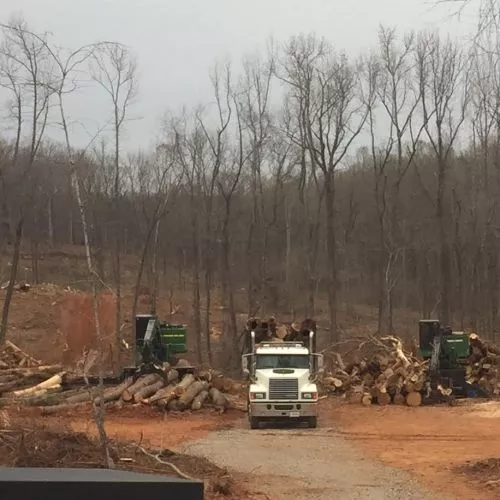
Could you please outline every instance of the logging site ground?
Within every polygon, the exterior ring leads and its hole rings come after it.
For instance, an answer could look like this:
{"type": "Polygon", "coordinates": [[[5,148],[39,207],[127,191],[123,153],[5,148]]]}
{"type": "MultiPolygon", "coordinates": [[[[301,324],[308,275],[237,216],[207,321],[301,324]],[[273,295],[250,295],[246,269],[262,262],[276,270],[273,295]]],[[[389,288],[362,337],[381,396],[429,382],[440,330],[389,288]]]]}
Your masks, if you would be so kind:
{"type": "MultiPolygon", "coordinates": [[[[171,464],[190,476],[205,480],[206,498],[261,499],[398,499],[407,498],[438,499],[500,498],[500,401],[464,400],[455,406],[439,405],[414,408],[393,405],[382,407],[347,404],[343,398],[333,396],[322,399],[318,429],[269,426],[259,430],[250,430],[245,413],[232,408],[222,415],[209,408],[194,413],[164,414],[145,406],[111,407],[106,412],[106,430],[113,443],[114,460],[119,468],[174,475],[171,464]]],[[[101,452],[95,440],[97,432],[89,409],[69,411],[62,414],[40,416],[37,408],[6,404],[0,411],[0,466],[30,466],[99,467],[102,463],[101,452]]],[[[86,293],[69,290],[61,277],[52,284],[35,285],[27,292],[16,292],[13,300],[8,338],[27,353],[45,363],[76,364],[91,335],[91,299],[86,293]]],[[[344,335],[357,334],[375,329],[376,313],[367,309],[351,307],[342,311],[339,322],[344,335]]],[[[177,291],[173,298],[177,321],[189,324],[189,294],[177,291]]],[[[401,315],[396,326],[413,334],[416,329],[417,315],[401,315]]],[[[102,311],[104,330],[113,329],[114,311],[111,300],[106,324],[106,310],[102,311]]],[[[172,297],[159,299],[159,314],[167,314],[172,305],[172,297]]],[[[213,319],[214,339],[222,326],[216,304],[213,319]]],[[[124,295],[123,316],[130,315],[131,291],[124,295]]],[[[60,268],[74,257],[59,254],[56,258],[60,268]]],[[[245,312],[242,306],[238,312],[245,318],[245,312]]],[[[0,303],[5,292],[0,291],[0,303]]]]}

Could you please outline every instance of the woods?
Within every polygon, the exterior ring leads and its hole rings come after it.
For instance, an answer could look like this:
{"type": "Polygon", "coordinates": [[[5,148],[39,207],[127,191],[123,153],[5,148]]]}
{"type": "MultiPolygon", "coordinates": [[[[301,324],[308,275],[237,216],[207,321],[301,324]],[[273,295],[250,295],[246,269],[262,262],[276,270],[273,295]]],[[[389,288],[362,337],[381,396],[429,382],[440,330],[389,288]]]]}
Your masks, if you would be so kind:
{"type": "MultiPolygon", "coordinates": [[[[337,310],[344,303],[376,306],[380,333],[392,333],[394,310],[406,308],[493,336],[498,328],[499,274],[500,119],[499,42],[494,18],[469,45],[435,32],[404,33],[382,26],[370,52],[353,58],[317,36],[298,36],[238,62],[215,65],[210,75],[212,101],[166,116],[155,150],[126,152],[120,142],[131,111],[141,97],[136,62],[127,48],[109,42],[68,49],[68,64],[52,38],[34,33],[25,22],[3,26],[0,65],[3,108],[9,111],[14,136],[6,134],[0,142],[0,241],[4,257],[0,271],[1,282],[9,283],[2,318],[2,339],[8,327],[8,311],[21,251],[31,254],[30,281],[44,281],[39,262],[44,251],[65,245],[84,245],[87,225],[90,273],[97,287],[110,286],[119,298],[124,285],[120,262],[124,255],[136,258],[134,313],[142,285],[149,287],[153,311],[159,294],[173,294],[176,289],[192,289],[193,330],[200,363],[203,350],[211,361],[210,315],[217,296],[225,315],[223,338],[231,362],[238,363],[236,295],[245,294],[249,314],[329,315],[328,340],[339,341],[337,310]],[[101,140],[102,128],[96,128],[86,148],[75,149],[63,98],[78,88],[83,75],[109,100],[112,145],[101,140]],[[54,122],[61,123],[66,140],[61,144],[53,139],[54,122]]],[[[116,311],[117,346],[123,319],[120,307],[116,311]]]]}

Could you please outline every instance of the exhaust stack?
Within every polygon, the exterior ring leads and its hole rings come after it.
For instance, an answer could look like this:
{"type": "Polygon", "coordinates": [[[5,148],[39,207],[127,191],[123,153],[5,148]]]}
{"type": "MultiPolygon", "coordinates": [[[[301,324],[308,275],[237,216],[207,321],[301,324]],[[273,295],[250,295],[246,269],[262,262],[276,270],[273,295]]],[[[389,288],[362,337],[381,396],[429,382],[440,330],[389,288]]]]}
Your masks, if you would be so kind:
{"type": "Polygon", "coordinates": [[[309,366],[311,373],[311,375],[314,371],[314,356],[313,352],[314,342],[314,331],[310,330],[309,335],[309,366]]]}

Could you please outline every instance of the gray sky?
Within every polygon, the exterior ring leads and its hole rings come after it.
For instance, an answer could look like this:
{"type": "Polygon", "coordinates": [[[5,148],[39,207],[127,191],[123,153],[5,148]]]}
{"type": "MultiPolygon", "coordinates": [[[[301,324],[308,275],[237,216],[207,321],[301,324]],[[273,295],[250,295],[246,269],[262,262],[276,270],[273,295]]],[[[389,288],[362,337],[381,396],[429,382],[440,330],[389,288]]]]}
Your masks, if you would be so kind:
{"type": "MultiPolygon", "coordinates": [[[[279,43],[294,34],[314,32],[324,37],[353,56],[375,44],[379,23],[397,27],[401,30],[438,27],[454,34],[465,36],[474,29],[475,5],[466,10],[460,20],[450,18],[451,6],[434,6],[430,0],[144,0],[0,0],[1,21],[6,22],[11,14],[22,13],[31,28],[37,31],[51,31],[58,44],[73,47],[105,39],[121,42],[131,47],[139,59],[140,93],[132,112],[138,119],[128,123],[123,146],[129,150],[152,145],[155,141],[162,115],[167,108],[177,110],[183,105],[192,106],[211,99],[208,73],[215,60],[229,55],[234,60],[263,46],[271,34],[279,43]]],[[[110,109],[106,109],[107,101],[92,91],[73,99],[71,105],[72,118],[85,121],[90,132],[109,118],[110,109]]],[[[87,137],[81,130],[78,134],[78,142],[84,143],[87,137]]]]}

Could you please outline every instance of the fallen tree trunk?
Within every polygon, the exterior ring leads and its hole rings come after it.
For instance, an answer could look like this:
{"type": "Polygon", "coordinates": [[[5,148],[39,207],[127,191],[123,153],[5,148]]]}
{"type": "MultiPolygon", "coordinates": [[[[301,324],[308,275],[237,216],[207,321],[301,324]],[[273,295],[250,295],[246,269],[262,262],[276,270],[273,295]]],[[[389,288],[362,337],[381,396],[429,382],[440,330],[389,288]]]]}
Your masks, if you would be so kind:
{"type": "Polygon", "coordinates": [[[202,390],[206,390],[208,387],[208,382],[204,381],[195,381],[191,383],[184,393],[178,397],[178,401],[177,406],[180,411],[182,411],[190,407],[194,399],[202,390]]]}
{"type": "Polygon", "coordinates": [[[240,390],[240,386],[232,380],[223,376],[214,376],[211,381],[211,386],[221,392],[235,394],[240,390]]]}
{"type": "Polygon", "coordinates": [[[364,406],[368,406],[371,405],[372,401],[372,397],[371,393],[365,393],[362,395],[361,402],[364,406]]]}
{"type": "MultiPolygon", "coordinates": [[[[38,397],[47,395],[55,393],[61,393],[63,390],[62,386],[59,384],[46,388],[42,388],[35,391],[27,396],[28,397],[38,397]]],[[[25,395],[22,399],[26,399],[25,395]]]]}
{"type": "Polygon", "coordinates": [[[399,391],[395,393],[393,399],[393,403],[396,405],[404,405],[406,401],[404,394],[403,396],[399,391]]]}
{"type": "Polygon", "coordinates": [[[193,374],[186,374],[182,380],[177,384],[174,391],[177,396],[181,396],[186,390],[195,380],[195,378],[193,374]]]}
{"type": "Polygon", "coordinates": [[[3,384],[14,381],[19,379],[19,376],[15,374],[12,374],[8,375],[3,375],[5,376],[0,375],[0,385],[3,384]]]}
{"type": "Polygon", "coordinates": [[[16,391],[13,394],[16,396],[21,396],[27,394],[31,394],[35,392],[40,389],[43,389],[51,387],[62,384],[62,378],[64,371],[58,374],[51,377],[43,382],[40,383],[35,386],[29,387],[29,388],[16,391]]]}
{"type": "Polygon", "coordinates": [[[228,394],[224,395],[228,401],[229,408],[244,412],[248,411],[247,410],[247,404],[239,399],[237,396],[231,395],[226,395],[228,394]]]}
{"type": "Polygon", "coordinates": [[[45,395],[35,397],[31,395],[27,396],[22,399],[22,403],[26,405],[33,406],[50,406],[60,404],[67,401],[65,399],[75,395],[82,391],[79,388],[74,390],[70,390],[68,391],[62,390],[62,392],[57,391],[53,393],[51,391],[45,395]]]}
{"type": "Polygon", "coordinates": [[[191,405],[191,409],[194,411],[200,410],[203,406],[204,402],[205,402],[209,395],[209,394],[208,390],[202,390],[194,399],[191,405]]]}
{"type": "Polygon", "coordinates": [[[179,411],[178,408],[178,401],[177,399],[173,399],[169,401],[166,406],[166,410],[171,411],[179,411]]]}
{"type": "MultiPolygon", "coordinates": [[[[10,381],[6,382],[0,383],[0,394],[4,393],[33,387],[47,380],[47,373],[36,373],[24,376],[19,376],[13,375],[8,377],[13,377],[10,381]]],[[[64,382],[62,385],[64,388],[64,382]]]]}
{"type": "MultiPolygon", "coordinates": [[[[132,386],[133,382],[133,378],[128,376],[119,386],[109,388],[104,391],[103,398],[104,403],[105,403],[119,399],[128,388],[132,386]]],[[[100,397],[98,396],[95,400],[94,404],[99,405],[100,403],[100,397]]]]}
{"type": "Polygon", "coordinates": [[[422,397],[420,393],[418,392],[411,392],[407,394],[406,399],[406,403],[408,406],[415,407],[420,406],[422,402],[422,397]]]}
{"type": "Polygon", "coordinates": [[[138,378],[135,383],[123,391],[122,397],[123,401],[128,402],[133,400],[134,394],[144,387],[148,385],[157,381],[160,377],[158,374],[154,373],[152,374],[144,375],[138,378]]]}
{"type": "Polygon", "coordinates": [[[73,409],[86,407],[90,407],[89,402],[79,402],[81,403],[65,404],[66,403],[50,406],[46,406],[40,407],[42,415],[48,415],[73,409]]]}
{"type": "Polygon", "coordinates": [[[1,384],[0,385],[0,394],[8,393],[9,392],[13,390],[23,388],[27,386],[30,387],[32,383],[22,380],[13,380],[13,381],[1,384]]]}
{"type": "Polygon", "coordinates": [[[166,405],[172,399],[176,397],[175,390],[177,384],[170,384],[170,385],[159,390],[155,394],[148,398],[141,401],[146,404],[152,404],[157,403],[161,406],[166,405]]]}
{"type": "Polygon", "coordinates": [[[165,379],[166,385],[168,385],[179,380],[179,375],[178,371],[174,369],[170,369],[167,374],[165,379]]]}
{"type": "Polygon", "coordinates": [[[59,373],[62,369],[62,365],[58,364],[56,365],[46,365],[34,367],[26,368],[28,367],[2,369],[0,372],[1,376],[6,375],[17,374],[21,376],[31,376],[29,375],[44,373],[48,375],[53,374],[59,373]]]}
{"type": "Polygon", "coordinates": [[[150,384],[145,386],[138,391],[134,395],[134,403],[140,403],[144,399],[154,394],[159,390],[164,387],[164,380],[162,379],[150,384]]]}
{"type": "Polygon", "coordinates": [[[97,386],[92,388],[88,388],[80,389],[77,394],[70,396],[65,399],[65,404],[72,404],[82,402],[90,402],[98,394],[98,390],[97,386]]]}
{"type": "Polygon", "coordinates": [[[379,389],[377,389],[376,392],[377,403],[382,406],[388,405],[391,401],[391,399],[389,395],[386,391],[379,389]]]}
{"type": "Polygon", "coordinates": [[[220,410],[223,411],[228,408],[228,401],[226,397],[217,389],[213,387],[212,387],[209,392],[210,397],[215,407],[220,410]]]}

